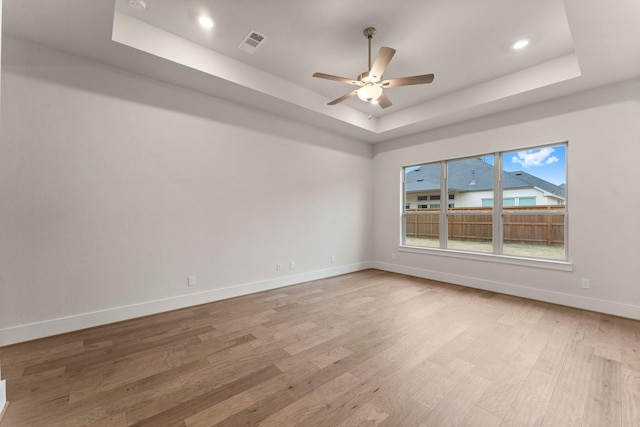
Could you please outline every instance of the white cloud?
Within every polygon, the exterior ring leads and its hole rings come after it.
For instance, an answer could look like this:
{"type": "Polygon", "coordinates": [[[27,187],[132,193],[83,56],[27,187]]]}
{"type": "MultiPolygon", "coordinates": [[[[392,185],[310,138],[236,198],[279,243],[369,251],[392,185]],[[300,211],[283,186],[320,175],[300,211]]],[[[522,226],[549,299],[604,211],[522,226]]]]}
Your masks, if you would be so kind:
{"type": "Polygon", "coordinates": [[[521,165],[525,168],[542,166],[546,164],[551,164],[559,161],[558,157],[552,156],[554,149],[550,147],[540,149],[536,150],[530,150],[518,152],[515,156],[512,157],[512,163],[517,163],[521,165]]]}
{"type": "Polygon", "coordinates": [[[545,164],[550,164],[555,163],[559,161],[559,158],[554,156],[552,156],[546,159],[545,164]]]}

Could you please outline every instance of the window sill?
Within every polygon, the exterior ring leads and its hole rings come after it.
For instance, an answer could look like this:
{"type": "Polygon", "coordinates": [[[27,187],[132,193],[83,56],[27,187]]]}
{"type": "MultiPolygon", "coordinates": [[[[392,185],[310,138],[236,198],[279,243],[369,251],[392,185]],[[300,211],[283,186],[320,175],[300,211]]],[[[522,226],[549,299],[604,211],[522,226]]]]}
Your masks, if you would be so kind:
{"type": "Polygon", "coordinates": [[[419,247],[415,246],[399,245],[397,251],[402,252],[431,255],[470,260],[484,261],[488,262],[539,268],[563,271],[573,271],[573,263],[566,261],[562,261],[547,259],[536,259],[512,256],[491,254],[485,253],[470,252],[448,249],[419,247]]]}

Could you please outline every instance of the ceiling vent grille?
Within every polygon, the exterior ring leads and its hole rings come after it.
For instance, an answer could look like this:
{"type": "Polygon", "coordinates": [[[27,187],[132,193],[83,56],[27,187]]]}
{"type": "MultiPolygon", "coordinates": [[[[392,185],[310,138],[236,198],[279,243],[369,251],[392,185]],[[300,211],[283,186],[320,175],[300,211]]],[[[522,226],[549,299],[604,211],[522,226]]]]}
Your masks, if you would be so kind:
{"type": "Polygon", "coordinates": [[[242,42],[238,46],[238,48],[250,54],[252,54],[267,40],[266,36],[255,31],[251,30],[245,37],[242,42]]]}

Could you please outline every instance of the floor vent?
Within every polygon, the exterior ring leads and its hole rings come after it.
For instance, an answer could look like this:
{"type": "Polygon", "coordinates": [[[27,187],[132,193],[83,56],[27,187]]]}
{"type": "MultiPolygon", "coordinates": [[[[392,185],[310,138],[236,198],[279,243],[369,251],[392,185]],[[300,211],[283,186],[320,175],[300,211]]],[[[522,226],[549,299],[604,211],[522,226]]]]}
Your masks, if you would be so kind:
{"type": "Polygon", "coordinates": [[[251,30],[245,37],[242,42],[238,46],[238,48],[250,54],[252,54],[267,40],[266,36],[255,31],[251,30]]]}

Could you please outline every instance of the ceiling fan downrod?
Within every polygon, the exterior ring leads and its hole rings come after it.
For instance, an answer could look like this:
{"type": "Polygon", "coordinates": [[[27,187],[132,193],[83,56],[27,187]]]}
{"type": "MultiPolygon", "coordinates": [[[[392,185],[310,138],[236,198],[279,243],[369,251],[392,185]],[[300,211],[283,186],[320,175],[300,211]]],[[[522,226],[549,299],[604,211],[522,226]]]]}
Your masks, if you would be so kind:
{"type": "Polygon", "coordinates": [[[371,58],[371,48],[372,38],[376,31],[377,30],[373,27],[367,27],[363,32],[366,37],[367,37],[368,41],[368,65],[367,70],[370,70],[372,65],[371,58]]]}

